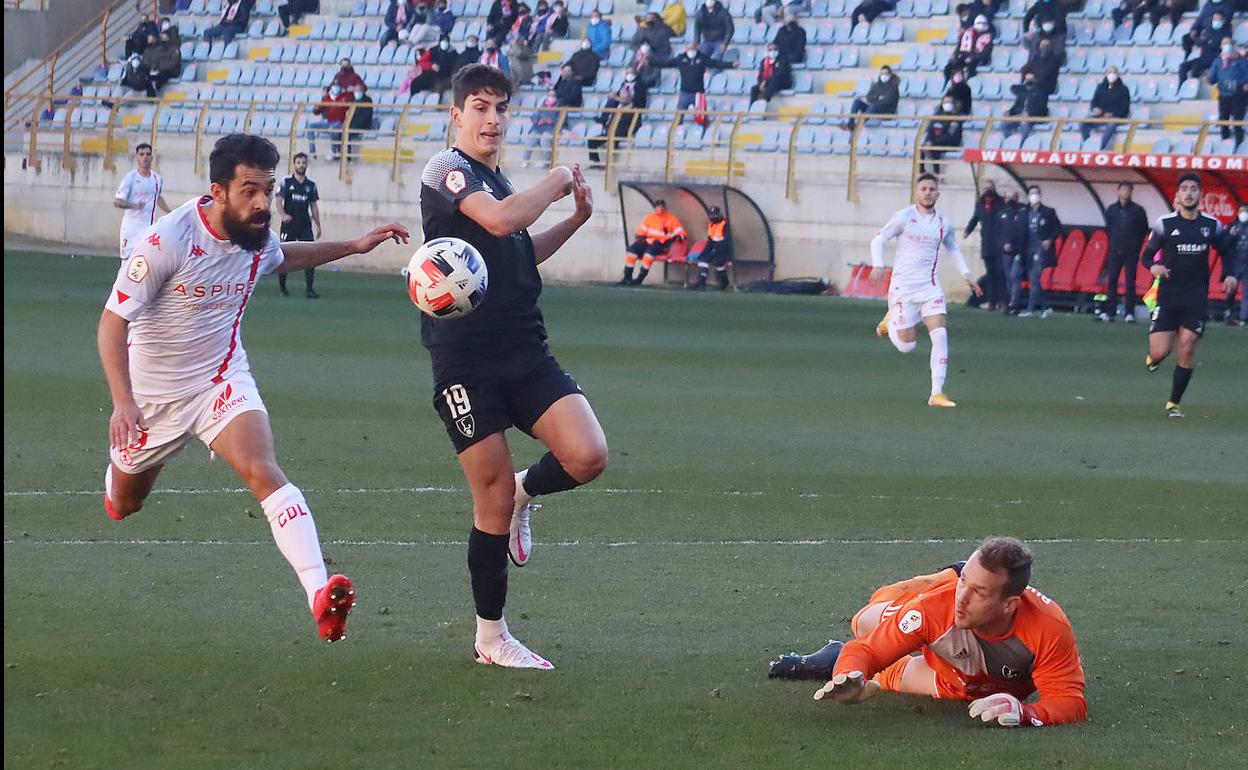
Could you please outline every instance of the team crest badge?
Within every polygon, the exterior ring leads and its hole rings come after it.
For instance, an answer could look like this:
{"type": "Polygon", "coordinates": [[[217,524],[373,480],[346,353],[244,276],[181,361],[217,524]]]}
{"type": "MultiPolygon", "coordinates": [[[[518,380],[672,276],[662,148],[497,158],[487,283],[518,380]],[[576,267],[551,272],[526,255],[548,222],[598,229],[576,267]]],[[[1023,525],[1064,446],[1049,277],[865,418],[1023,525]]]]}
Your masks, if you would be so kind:
{"type": "Polygon", "coordinates": [[[453,170],[448,173],[445,182],[446,187],[453,193],[458,193],[464,190],[466,186],[466,180],[462,171],[458,170],[453,170]]]}
{"type": "Polygon", "coordinates": [[[127,276],[129,280],[135,283],[140,283],[145,279],[149,271],[149,266],[146,260],[143,256],[137,256],[132,259],[127,271],[127,276]]]}
{"type": "Polygon", "coordinates": [[[472,438],[475,432],[475,422],[472,415],[467,415],[456,420],[456,426],[462,435],[468,438],[472,438]]]}
{"type": "Polygon", "coordinates": [[[1003,665],[1001,669],[1001,674],[1003,679],[1009,681],[1017,680],[1021,678],[1021,672],[1007,665],[1003,665]]]}
{"type": "Polygon", "coordinates": [[[913,633],[921,628],[923,620],[921,613],[917,610],[910,610],[899,621],[898,626],[902,633],[913,633]]]}
{"type": "Polygon", "coordinates": [[[1202,237],[1208,238],[1210,235],[1210,228],[1208,227],[1202,226],[1200,229],[1202,237]]]}

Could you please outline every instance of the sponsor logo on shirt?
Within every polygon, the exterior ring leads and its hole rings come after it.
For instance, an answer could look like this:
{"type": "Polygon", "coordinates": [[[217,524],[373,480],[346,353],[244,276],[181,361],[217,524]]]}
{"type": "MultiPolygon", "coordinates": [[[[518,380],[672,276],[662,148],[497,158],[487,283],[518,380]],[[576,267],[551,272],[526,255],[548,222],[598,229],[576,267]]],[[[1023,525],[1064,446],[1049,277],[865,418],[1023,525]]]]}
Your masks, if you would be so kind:
{"type": "Polygon", "coordinates": [[[147,237],[146,241],[151,245],[156,248],[160,248],[160,237],[157,233],[153,233],[147,237]]]}
{"type": "Polygon", "coordinates": [[[135,283],[140,283],[145,279],[149,272],[149,268],[148,264],[143,256],[135,256],[132,260],[127,270],[127,276],[129,280],[135,283]]]}
{"type": "Polygon", "coordinates": [[[190,251],[190,255],[192,258],[204,256],[207,252],[201,247],[197,244],[193,244],[190,251]]]}

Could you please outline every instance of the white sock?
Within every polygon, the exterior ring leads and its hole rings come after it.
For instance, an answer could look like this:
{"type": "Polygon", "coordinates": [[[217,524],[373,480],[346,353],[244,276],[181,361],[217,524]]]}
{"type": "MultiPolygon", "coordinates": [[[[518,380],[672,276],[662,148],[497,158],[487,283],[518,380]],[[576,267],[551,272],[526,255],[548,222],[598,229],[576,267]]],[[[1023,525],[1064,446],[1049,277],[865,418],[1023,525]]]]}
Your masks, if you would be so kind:
{"type": "Polygon", "coordinates": [[[524,487],[524,481],[527,476],[527,468],[516,475],[516,501],[515,510],[518,510],[532,502],[533,498],[524,487]]]}
{"type": "Polygon", "coordinates": [[[898,333],[893,319],[890,319],[887,326],[889,339],[900,352],[905,353],[911,352],[917,346],[917,340],[907,342],[901,339],[898,333]]]}
{"type": "Polygon", "coordinates": [[[112,500],[113,498],[112,490],[113,470],[113,464],[110,462],[106,469],[105,475],[104,476],[105,496],[112,500]]]}
{"type": "Polygon", "coordinates": [[[929,331],[931,345],[930,362],[932,386],[931,395],[942,394],[947,374],[948,349],[947,328],[941,327],[929,331]]]}
{"type": "Polygon", "coordinates": [[[476,615],[476,640],[479,642],[493,644],[497,642],[500,636],[504,636],[508,634],[508,630],[505,618],[502,617],[498,620],[487,620],[476,615]]]}
{"type": "Polygon", "coordinates": [[[317,590],[327,583],[327,573],[314,521],[307,503],[300,489],[290,482],[261,501],[262,508],[270,524],[272,535],[279,550],[295,571],[307,595],[310,608],[317,590]]]}

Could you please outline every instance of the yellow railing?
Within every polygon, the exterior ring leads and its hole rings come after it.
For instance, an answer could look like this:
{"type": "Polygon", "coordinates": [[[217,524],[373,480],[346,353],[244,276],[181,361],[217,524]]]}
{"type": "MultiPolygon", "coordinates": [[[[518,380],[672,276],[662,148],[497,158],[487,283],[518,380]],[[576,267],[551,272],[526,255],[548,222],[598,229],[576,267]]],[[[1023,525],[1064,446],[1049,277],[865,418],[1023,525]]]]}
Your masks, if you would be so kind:
{"type": "MultiPolygon", "coordinates": [[[[45,156],[59,152],[62,167],[74,169],[80,156],[103,156],[106,169],[115,170],[117,155],[128,153],[130,137],[151,143],[159,153],[163,145],[180,143],[183,151],[189,150],[195,173],[204,174],[203,160],[211,136],[240,131],[264,134],[277,143],[289,161],[310,137],[329,149],[342,181],[350,182],[355,164],[386,165],[392,181],[403,184],[402,166],[416,164],[437,146],[449,146],[454,134],[445,106],[347,103],[348,119],[339,126],[318,126],[317,102],[248,100],[184,100],[171,88],[165,98],[119,97],[105,104],[100,97],[6,94],[6,115],[20,103],[27,164],[38,169],[45,156]],[[349,129],[358,109],[374,109],[374,124],[385,128],[349,129]],[[164,128],[163,115],[177,113],[177,128],[164,128]],[[419,155],[413,145],[422,143],[426,152],[419,155]]],[[[604,184],[608,190],[620,174],[669,182],[692,177],[720,178],[727,184],[737,183],[747,170],[745,158],[784,157],[783,163],[758,164],[782,169],[787,199],[797,200],[799,183],[814,181],[836,170],[826,162],[828,158],[847,159],[846,199],[857,200],[861,158],[880,146],[865,147],[860,137],[882,121],[904,121],[915,124],[909,151],[909,178],[913,182],[925,151],[949,152],[943,163],[960,163],[960,148],[932,146],[924,142],[931,117],[843,114],[708,112],[704,129],[696,125],[691,115],[673,110],[589,109],[559,108],[553,131],[542,135],[524,131],[540,108],[515,106],[503,157],[522,151],[526,163],[535,152],[540,165],[556,165],[570,156],[573,161],[586,160],[587,140],[599,139],[597,166],[605,169],[604,184]],[[828,132],[804,132],[805,127],[842,124],[855,121],[844,142],[833,142],[845,151],[828,155],[820,145],[829,139],[828,132]],[[574,120],[607,114],[606,131],[598,136],[585,136],[571,128],[574,120]],[[638,139],[639,125],[648,127],[645,147],[638,139]],[[801,163],[818,157],[825,162],[801,163]]],[[[1124,148],[1139,151],[1133,144],[1140,131],[1167,126],[1167,119],[1141,120],[940,116],[980,132],[979,147],[985,148],[1001,123],[1049,124],[1053,132],[1048,146],[1056,151],[1069,125],[1117,123],[1124,148]]],[[[1245,126],[1244,121],[1206,121],[1189,125],[1197,130],[1193,152],[1201,155],[1220,126],[1245,126]]],[[[872,167],[873,178],[884,169],[872,167]]]]}

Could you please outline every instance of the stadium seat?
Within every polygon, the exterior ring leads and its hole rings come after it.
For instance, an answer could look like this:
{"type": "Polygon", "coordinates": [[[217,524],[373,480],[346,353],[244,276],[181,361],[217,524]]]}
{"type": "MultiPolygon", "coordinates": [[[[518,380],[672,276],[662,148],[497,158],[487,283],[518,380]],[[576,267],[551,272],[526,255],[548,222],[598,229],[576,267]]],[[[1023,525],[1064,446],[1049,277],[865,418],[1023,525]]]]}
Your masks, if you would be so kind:
{"type": "Polygon", "coordinates": [[[1072,291],[1090,293],[1096,290],[1098,284],[1104,285],[1104,275],[1108,243],[1108,239],[1104,230],[1097,229],[1088,240],[1074,277],[1072,291]]]}
{"type": "Polygon", "coordinates": [[[1075,229],[1066,238],[1060,248],[1057,264],[1045,288],[1055,291],[1073,291],[1074,277],[1078,269],[1086,243],[1086,236],[1082,230],[1075,229]]]}

